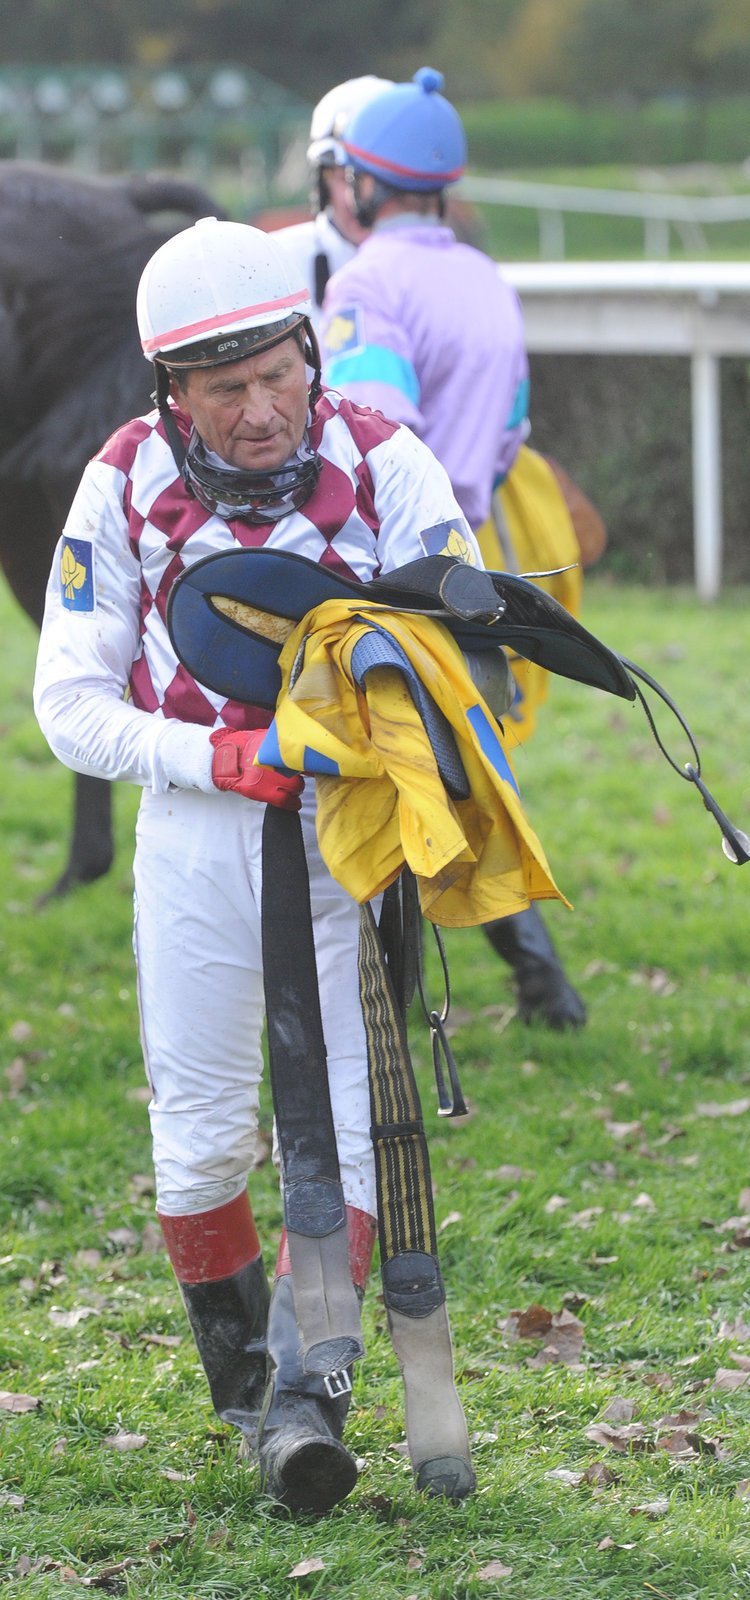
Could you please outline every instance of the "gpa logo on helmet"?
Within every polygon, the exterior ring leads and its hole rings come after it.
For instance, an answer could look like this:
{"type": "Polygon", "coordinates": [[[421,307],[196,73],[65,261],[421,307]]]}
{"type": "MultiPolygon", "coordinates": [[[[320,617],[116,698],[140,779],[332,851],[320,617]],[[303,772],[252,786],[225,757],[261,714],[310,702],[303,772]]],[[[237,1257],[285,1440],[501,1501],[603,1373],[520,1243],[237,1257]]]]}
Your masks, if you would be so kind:
{"type": "Polygon", "coordinates": [[[452,521],[441,522],[422,532],[420,536],[426,555],[440,555],[453,557],[471,566],[476,566],[476,556],[470,540],[469,528],[461,519],[457,518],[452,521]]]}
{"type": "Polygon", "coordinates": [[[220,354],[229,349],[239,349],[239,341],[235,339],[228,339],[218,344],[216,348],[217,354],[220,354]]]}
{"type": "Polygon", "coordinates": [[[93,554],[93,547],[90,541],[67,538],[63,540],[60,558],[59,572],[62,604],[65,609],[81,613],[92,613],[95,609],[93,554]]]}

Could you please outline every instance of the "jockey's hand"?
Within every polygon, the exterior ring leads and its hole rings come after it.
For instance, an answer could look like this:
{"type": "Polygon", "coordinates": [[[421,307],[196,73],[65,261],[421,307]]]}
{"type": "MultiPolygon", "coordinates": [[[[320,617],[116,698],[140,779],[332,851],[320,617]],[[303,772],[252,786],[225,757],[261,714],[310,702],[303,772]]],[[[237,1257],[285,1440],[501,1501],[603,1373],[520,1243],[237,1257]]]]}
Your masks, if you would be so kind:
{"type": "Polygon", "coordinates": [[[301,809],[300,796],[304,787],[304,779],[298,774],[288,775],[264,765],[253,765],[254,757],[266,733],[266,729],[238,731],[219,729],[210,734],[210,741],[214,749],[212,764],[212,780],[217,789],[236,792],[248,798],[296,812],[301,809]]]}

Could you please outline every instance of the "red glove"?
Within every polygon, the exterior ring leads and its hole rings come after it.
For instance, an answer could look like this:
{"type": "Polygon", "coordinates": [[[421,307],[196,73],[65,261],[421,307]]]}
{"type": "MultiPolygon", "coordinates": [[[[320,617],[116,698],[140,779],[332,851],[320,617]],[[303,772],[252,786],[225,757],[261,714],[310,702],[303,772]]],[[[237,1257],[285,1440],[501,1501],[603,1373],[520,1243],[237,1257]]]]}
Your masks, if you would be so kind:
{"type": "Polygon", "coordinates": [[[238,731],[218,729],[209,736],[214,750],[212,765],[212,778],[215,786],[221,790],[234,791],[248,798],[296,812],[301,809],[300,795],[304,787],[304,780],[299,774],[287,775],[265,765],[253,766],[255,755],[266,733],[266,729],[238,731]]]}

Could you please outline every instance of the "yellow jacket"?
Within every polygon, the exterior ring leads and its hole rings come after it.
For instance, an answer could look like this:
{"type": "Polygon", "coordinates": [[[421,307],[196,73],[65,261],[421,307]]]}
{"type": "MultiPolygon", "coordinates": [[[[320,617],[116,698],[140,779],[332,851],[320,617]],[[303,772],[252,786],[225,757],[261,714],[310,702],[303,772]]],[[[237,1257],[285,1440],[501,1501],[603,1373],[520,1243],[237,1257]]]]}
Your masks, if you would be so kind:
{"type": "Polygon", "coordinates": [[[527,907],[532,899],[564,898],[553,881],[541,844],[526,819],[497,725],[471,680],[460,649],[446,627],[433,620],[349,599],[328,601],[307,615],[288,639],[279,659],[283,685],[272,727],[258,752],[257,761],[315,773],[317,782],[317,830],[321,851],[330,872],[359,903],[369,900],[392,883],[406,863],[418,879],[422,911],[431,921],[450,926],[476,925],[527,907]],[[350,660],[357,641],[374,624],[398,643],[452,728],[470,787],[470,799],[454,802],[445,791],[425,728],[400,670],[377,666],[368,674],[366,700],[354,681],[350,660]],[[304,666],[290,688],[290,674],[304,642],[304,666]]]}
{"type": "MultiPolygon", "coordinates": [[[[500,503],[499,514],[509,534],[518,573],[547,571],[563,566],[568,570],[535,581],[576,617],[580,612],[583,576],[580,564],[580,551],[572,520],[556,477],[543,456],[523,445],[506,480],[495,493],[500,503]]],[[[534,731],[538,709],[547,697],[550,676],[545,669],[509,652],[514,677],[518,687],[518,696],[507,718],[504,733],[505,747],[510,753],[534,731]]],[[[485,566],[491,571],[504,570],[507,565],[493,518],[489,518],[476,533],[485,566]]]]}

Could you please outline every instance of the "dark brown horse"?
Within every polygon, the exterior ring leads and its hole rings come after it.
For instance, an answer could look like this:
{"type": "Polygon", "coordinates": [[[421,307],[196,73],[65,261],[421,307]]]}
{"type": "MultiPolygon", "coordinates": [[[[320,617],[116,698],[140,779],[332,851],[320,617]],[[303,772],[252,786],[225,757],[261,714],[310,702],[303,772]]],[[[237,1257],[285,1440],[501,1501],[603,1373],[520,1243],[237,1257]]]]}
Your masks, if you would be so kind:
{"type": "MultiPolygon", "coordinates": [[[[12,591],[31,619],[39,626],[53,552],[85,464],[116,426],[148,409],[152,381],[138,341],[135,317],[135,294],[140,273],[150,255],[170,233],[217,209],[208,194],[191,184],[168,178],[89,179],[57,167],[0,161],[0,563],[12,591]]],[[[77,775],[72,838],[67,866],[52,892],[61,893],[74,884],[93,880],[107,871],[112,861],[111,787],[104,781],[77,775]]]]}

